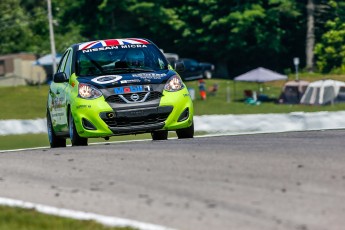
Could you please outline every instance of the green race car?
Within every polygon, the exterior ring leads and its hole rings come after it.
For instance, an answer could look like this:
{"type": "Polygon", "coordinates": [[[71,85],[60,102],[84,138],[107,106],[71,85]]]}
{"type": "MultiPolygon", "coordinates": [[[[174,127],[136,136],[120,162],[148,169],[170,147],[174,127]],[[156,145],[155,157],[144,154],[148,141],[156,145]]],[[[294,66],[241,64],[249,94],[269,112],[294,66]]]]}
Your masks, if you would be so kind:
{"type": "Polygon", "coordinates": [[[176,63],[173,69],[157,46],[147,39],[131,38],[125,39],[112,39],[87,42],[73,45],[66,50],[62,57],[49,90],[47,105],[47,122],[49,142],[51,147],[66,147],[66,137],[71,139],[72,146],[88,145],[88,138],[102,138],[109,139],[109,136],[145,133],[151,133],[153,140],[163,140],[168,138],[168,131],[176,131],[178,138],[193,138],[194,134],[193,115],[193,104],[187,88],[174,68],[179,71],[184,68],[182,63],[176,63]]]}

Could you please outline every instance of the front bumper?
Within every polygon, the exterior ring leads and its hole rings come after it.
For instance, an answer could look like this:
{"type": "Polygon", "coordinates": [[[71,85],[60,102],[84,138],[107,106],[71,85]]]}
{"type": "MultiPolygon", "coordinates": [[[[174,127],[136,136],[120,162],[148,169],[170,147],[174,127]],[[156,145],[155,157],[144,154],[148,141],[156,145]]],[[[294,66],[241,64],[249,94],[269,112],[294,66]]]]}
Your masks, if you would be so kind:
{"type": "Polygon", "coordinates": [[[193,118],[193,104],[186,88],[177,92],[168,92],[164,91],[162,96],[156,105],[150,103],[146,106],[145,103],[132,104],[127,108],[123,106],[120,108],[115,108],[112,104],[105,101],[103,97],[93,100],[88,100],[77,98],[71,106],[71,110],[74,118],[77,131],[80,136],[88,138],[97,137],[104,137],[116,135],[147,133],[157,130],[175,130],[188,127],[192,124],[193,118]]]}
{"type": "Polygon", "coordinates": [[[166,120],[173,110],[173,106],[159,106],[155,107],[132,109],[115,111],[111,113],[107,112],[104,112],[100,114],[101,119],[106,123],[111,131],[115,134],[128,134],[142,132],[149,132],[152,130],[158,130],[163,128],[166,120]]]}

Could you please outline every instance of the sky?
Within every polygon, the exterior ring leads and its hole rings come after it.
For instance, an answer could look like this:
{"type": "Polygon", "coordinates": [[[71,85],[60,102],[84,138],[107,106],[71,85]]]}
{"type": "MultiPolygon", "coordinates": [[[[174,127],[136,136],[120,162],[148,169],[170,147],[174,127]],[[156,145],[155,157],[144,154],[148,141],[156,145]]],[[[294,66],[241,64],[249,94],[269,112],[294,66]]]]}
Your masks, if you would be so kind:
{"type": "MultiPolygon", "coordinates": [[[[345,111],[331,112],[324,111],[326,112],[316,112],[312,113],[296,112],[285,114],[263,114],[241,115],[212,115],[194,116],[195,130],[196,132],[200,131],[210,134],[235,134],[276,132],[299,131],[313,130],[336,129],[345,129],[345,111]]],[[[0,120],[0,135],[8,135],[34,133],[46,133],[46,119],[40,118],[41,119],[25,120],[0,120]]]]}

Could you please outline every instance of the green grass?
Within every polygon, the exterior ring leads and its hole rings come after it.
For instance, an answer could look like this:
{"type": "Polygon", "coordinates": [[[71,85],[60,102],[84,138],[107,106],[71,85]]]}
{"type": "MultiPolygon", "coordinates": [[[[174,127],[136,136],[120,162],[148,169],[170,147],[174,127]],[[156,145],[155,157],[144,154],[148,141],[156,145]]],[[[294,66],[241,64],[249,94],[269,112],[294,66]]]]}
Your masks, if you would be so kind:
{"type": "Polygon", "coordinates": [[[90,230],[134,230],[133,228],[125,227],[107,227],[101,224],[97,223],[93,221],[82,221],[42,214],[38,212],[31,210],[25,209],[0,206],[0,229],[3,230],[61,230],[73,230],[77,229],[90,230]]]}
{"type": "Polygon", "coordinates": [[[40,147],[49,146],[49,144],[47,134],[26,134],[22,135],[14,135],[0,136],[0,150],[17,149],[27,148],[40,147]]]}
{"type": "Polygon", "coordinates": [[[1,107],[0,119],[28,119],[41,118],[45,117],[46,111],[46,104],[48,92],[48,85],[44,85],[40,86],[28,86],[6,87],[0,87],[0,109],[1,107]]]}

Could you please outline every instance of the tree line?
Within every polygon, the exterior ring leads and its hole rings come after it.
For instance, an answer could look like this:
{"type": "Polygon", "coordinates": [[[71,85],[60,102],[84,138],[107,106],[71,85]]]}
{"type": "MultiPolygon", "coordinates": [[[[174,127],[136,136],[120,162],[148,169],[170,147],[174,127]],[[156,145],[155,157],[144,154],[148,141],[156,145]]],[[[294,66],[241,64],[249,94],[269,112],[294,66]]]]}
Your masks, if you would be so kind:
{"type": "MultiPolygon", "coordinates": [[[[232,78],[239,74],[260,66],[280,72],[287,73],[293,71],[293,57],[299,57],[301,61],[300,68],[310,71],[325,73],[345,73],[345,0],[189,0],[72,0],[52,0],[54,22],[55,40],[57,51],[61,52],[71,44],[90,40],[127,37],[142,37],[150,39],[166,52],[178,53],[180,57],[190,57],[198,60],[215,63],[218,76],[232,78]]],[[[47,2],[43,0],[0,0],[0,55],[21,52],[30,52],[40,55],[50,53],[49,32],[47,14],[47,2]]]]}

